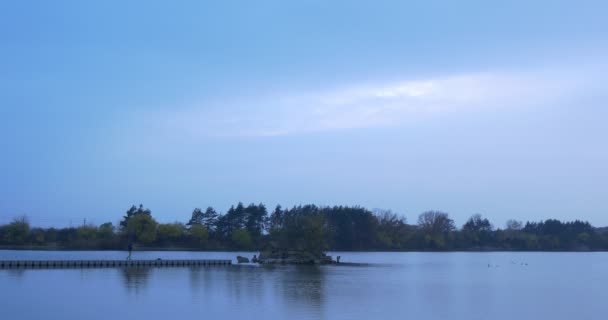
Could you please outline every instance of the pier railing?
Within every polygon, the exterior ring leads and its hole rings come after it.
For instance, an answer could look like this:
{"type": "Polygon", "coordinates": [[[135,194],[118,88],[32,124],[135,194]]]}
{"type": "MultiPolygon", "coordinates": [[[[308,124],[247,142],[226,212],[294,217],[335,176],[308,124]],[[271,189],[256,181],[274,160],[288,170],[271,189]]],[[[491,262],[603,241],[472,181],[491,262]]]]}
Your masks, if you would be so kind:
{"type": "Polygon", "coordinates": [[[29,268],[33,269],[44,268],[101,268],[124,267],[175,267],[198,266],[224,266],[233,264],[231,260],[202,260],[198,259],[194,260],[190,259],[186,260],[176,260],[172,259],[168,260],[156,259],[158,260],[0,260],[0,269],[23,268],[29,268]]]}

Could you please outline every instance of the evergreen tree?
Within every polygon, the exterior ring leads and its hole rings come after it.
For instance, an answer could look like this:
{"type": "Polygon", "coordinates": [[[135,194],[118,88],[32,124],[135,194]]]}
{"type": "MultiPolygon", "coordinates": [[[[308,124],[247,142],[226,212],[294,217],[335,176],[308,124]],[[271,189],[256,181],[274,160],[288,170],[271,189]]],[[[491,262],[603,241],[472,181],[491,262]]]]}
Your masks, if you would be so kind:
{"type": "Polygon", "coordinates": [[[202,223],[207,229],[208,230],[215,230],[218,220],[219,216],[217,212],[212,207],[208,207],[202,216],[202,223]]]}
{"type": "Polygon", "coordinates": [[[135,216],[143,214],[144,215],[146,215],[151,216],[151,212],[148,208],[144,209],[142,204],[140,204],[138,208],[134,205],[128,210],[120,223],[120,227],[122,231],[123,230],[127,227],[129,220],[135,216]]]}
{"type": "Polygon", "coordinates": [[[203,224],[203,217],[204,215],[200,208],[195,208],[192,213],[189,221],[186,225],[190,226],[195,225],[199,225],[203,224]]]}

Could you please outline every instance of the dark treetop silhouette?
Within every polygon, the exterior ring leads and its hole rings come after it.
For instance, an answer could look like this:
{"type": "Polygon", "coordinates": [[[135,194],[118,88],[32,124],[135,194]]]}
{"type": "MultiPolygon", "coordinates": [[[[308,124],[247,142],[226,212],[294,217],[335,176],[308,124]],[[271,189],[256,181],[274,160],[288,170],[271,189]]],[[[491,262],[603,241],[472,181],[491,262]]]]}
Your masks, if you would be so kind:
{"type": "Polygon", "coordinates": [[[477,214],[472,216],[459,230],[446,212],[430,211],[421,213],[416,224],[408,224],[405,219],[390,211],[371,211],[363,207],[302,205],[284,209],[280,206],[275,207],[270,214],[264,204],[251,204],[247,206],[239,203],[220,215],[212,206],[203,211],[196,207],[187,223],[158,223],[154,218],[151,211],[142,205],[129,208],[117,228],[110,222],[97,226],[86,223],[79,227],[57,228],[41,228],[31,227],[26,217],[15,218],[11,223],[0,226],[0,248],[123,250],[131,240],[143,249],[229,250],[259,250],[271,248],[282,250],[304,250],[315,253],[330,250],[446,251],[453,250],[528,250],[547,251],[566,250],[571,251],[608,249],[608,232],[606,228],[595,228],[585,221],[564,222],[552,219],[538,222],[522,222],[510,220],[504,228],[495,228],[488,220],[477,214]]]}

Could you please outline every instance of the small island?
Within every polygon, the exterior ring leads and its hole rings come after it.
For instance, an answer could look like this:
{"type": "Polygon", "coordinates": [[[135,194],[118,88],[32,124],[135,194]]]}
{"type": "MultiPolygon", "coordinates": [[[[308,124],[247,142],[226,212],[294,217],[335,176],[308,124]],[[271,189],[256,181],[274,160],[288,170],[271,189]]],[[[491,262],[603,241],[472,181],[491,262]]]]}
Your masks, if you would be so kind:
{"type": "Polygon", "coordinates": [[[261,252],[256,261],[260,264],[330,264],[337,263],[337,261],[332,260],[332,257],[322,252],[313,252],[306,250],[267,250],[261,252]]]}

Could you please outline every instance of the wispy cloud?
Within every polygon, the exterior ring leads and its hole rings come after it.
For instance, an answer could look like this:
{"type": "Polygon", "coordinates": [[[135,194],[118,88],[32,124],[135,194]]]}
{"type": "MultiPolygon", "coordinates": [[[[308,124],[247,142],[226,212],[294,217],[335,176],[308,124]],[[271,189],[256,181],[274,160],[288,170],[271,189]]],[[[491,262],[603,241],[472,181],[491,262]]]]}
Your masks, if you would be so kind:
{"type": "Polygon", "coordinates": [[[583,92],[593,80],[584,72],[566,72],[562,70],[550,72],[495,72],[460,74],[412,80],[360,85],[354,85],[314,92],[296,93],[280,93],[225,102],[215,108],[196,106],[153,116],[154,120],[171,131],[200,136],[231,136],[244,137],[289,135],[348,129],[396,126],[437,114],[470,112],[508,108],[526,108],[550,104],[583,92]]]}

